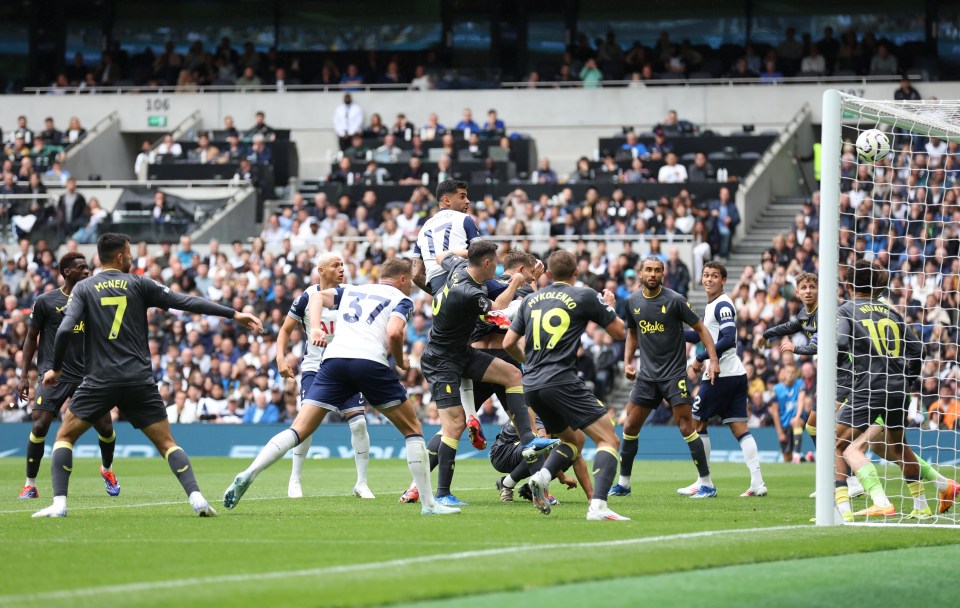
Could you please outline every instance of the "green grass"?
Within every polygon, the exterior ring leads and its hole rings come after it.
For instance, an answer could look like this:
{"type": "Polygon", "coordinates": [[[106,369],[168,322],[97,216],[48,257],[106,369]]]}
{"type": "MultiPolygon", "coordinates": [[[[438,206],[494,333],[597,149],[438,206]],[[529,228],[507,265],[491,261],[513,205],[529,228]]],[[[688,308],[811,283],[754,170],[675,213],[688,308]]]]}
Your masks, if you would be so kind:
{"type": "MultiPolygon", "coordinates": [[[[0,499],[0,564],[0,606],[258,606],[262,605],[365,606],[544,588],[551,606],[583,605],[585,599],[617,599],[591,590],[621,588],[635,597],[637,588],[650,589],[661,605],[696,603],[701,589],[717,593],[718,602],[761,596],[752,581],[763,579],[772,598],[791,591],[794,604],[812,592],[812,575],[828,568],[838,589],[843,589],[876,558],[884,560],[883,584],[907,594],[918,588],[916,570],[894,567],[898,563],[955,563],[958,553],[908,552],[908,548],[958,544],[960,531],[926,526],[889,528],[816,528],[808,523],[813,511],[813,466],[765,465],[764,474],[772,495],[763,499],[739,499],[748,479],[743,465],[715,464],[713,474],[722,494],[717,500],[695,501],[674,495],[675,488],[691,482],[694,468],[687,462],[637,462],[634,495],[610,501],[615,510],[634,519],[629,522],[585,522],[586,499],[580,491],[556,491],[563,504],[544,518],[527,502],[499,504],[493,483],[497,475],[482,461],[459,461],[455,481],[456,495],[472,504],[460,516],[421,517],[417,506],[397,504],[396,499],[409,480],[404,461],[372,461],[369,483],[378,496],[375,502],[350,497],[354,474],[352,460],[308,461],[304,479],[304,500],[285,499],[289,461],[263,474],[234,511],[221,510],[219,519],[196,519],[163,460],[122,459],[116,469],[124,490],[119,498],[106,497],[94,460],[75,461],[69,517],[63,520],[32,520],[29,514],[50,503],[51,490],[45,461],[38,501],[18,502],[15,490],[22,481],[22,461],[0,459],[0,475],[10,489],[0,499]],[[598,585],[577,585],[566,594],[557,584],[618,579],[598,585]],[[831,560],[823,558],[890,550],[890,554],[831,560]],[[857,564],[841,576],[843,564],[857,564]]],[[[194,464],[208,499],[216,500],[245,461],[197,458],[194,464]]],[[[502,606],[519,603],[518,596],[496,596],[502,606]]]]}

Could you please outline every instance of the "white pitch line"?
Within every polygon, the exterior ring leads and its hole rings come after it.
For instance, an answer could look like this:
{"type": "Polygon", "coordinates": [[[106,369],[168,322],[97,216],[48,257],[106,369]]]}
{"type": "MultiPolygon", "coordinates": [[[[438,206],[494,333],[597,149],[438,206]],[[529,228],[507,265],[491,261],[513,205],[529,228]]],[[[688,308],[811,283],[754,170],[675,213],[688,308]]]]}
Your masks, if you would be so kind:
{"type": "MultiPolygon", "coordinates": [[[[104,509],[145,508],[162,506],[183,505],[189,505],[188,501],[185,499],[180,501],[168,501],[144,503],[92,505],[73,507],[69,507],[68,511],[104,509]]],[[[351,497],[353,494],[337,493],[316,494],[304,495],[303,499],[334,497],[351,497]]],[[[289,499],[285,496],[269,496],[267,497],[259,497],[245,498],[242,502],[273,500],[303,500],[301,499],[289,499]]],[[[8,514],[31,513],[39,509],[34,506],[28,508],[12,510],[0,510],[0,515],[8,514]]],[[[458,491],[494,490],[493,486],[488,487],[458,488],[458,491]]],[[[390,496],[399,495],[401,492],[390,492],[390,496]]],[[[215,501],[214,506],[220,506],[215,501]]],[[[27,504],[36,504],[29,501],[27,504]]]]}
{"type": "Polygon", "coordinates": [[[430,563],[491,557],[537,551],[603,548],[695,539],[732,534],[748,534],[801,529],[816,529],[808,525],[795,525],[760,528],[717,530],[627,539],[581,543],[559,543],[503,547],[484,550],[439,554],[374,562],[298,570],[234,574],[101,586],[40,593],[0,596],[0,604],[21,604],[25,602],[36,602],[144,592],[216,584],[241,583],[301,577],[313,577],[406,567],[430,563]]]}

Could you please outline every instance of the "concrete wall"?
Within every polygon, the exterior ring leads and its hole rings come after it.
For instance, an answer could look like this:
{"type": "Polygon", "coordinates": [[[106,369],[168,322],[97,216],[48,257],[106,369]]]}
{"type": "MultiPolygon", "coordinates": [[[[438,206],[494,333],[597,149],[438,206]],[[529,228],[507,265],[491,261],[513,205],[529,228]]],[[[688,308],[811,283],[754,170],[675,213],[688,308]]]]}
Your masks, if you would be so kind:
{"type": "MultiPolygon", "coordinates": [[[[692,86],[575,90],[497,90],[409,92],[357,92],[353,98],[368,114],[378,111],[389,125],[400,111],[419,126],[430,112],[436,112],[447,127],[457,123],[465,106],[473,109],[475,118],[482,119],[487,109],[495,106],[510,130],[526,133],[537,139],[540,156],[549,156],[558,171],[570,171],[576,158],[595,149],[599,137],[608,136],[625,124],[647,129],[660,120],[669,108],[676,109],[683,118],[726,132],[749,122],[761,130],[783,127],[806,102],[811,106],[813,122],[820,122],[821,97],[826,85],[797,85],[692,86]]],[[[60,129],[65,127],[68,117],[76,115],[85,126],[96,123],[112,111],[118,112],[121,131],[161,133],[172,128],[200,110],[203,128],[221,128],[224,115],[233,115],[240,128],[252,124],[255,111],[266,111],[268,124],[278,128],[291,128],[300,153],[302,177],[312,177],[327,173],[326,165],[336,143],[332,130],[332,115],[343,94],[341,93],[250,93],[79,95],[0,96],[0,116],[9,122],[24,113],[33,129],[41,128],[45,116],[54,116],[60,129]],[[168,127],[152,128],[147,125],[150,116],[166,116],[168,127]]],[[[868,98],[891,99],[896,83],[843,85],[845,92],[868,98]]],[[[953,100],[959,96],[956,83],[920,83],[917,87],[923,95],[953,100]]],[[[125,172],[132,165],[136,150],[124,162],[125,172]]],[[[1,125],[6,131],[16,127],[12,122],[1,125]]]]}
{"type": "Polygon", "coordinates": [[[69,151],[64,166],[77,180],[85,180],[96,174],[105,180],[129,179],[131,173],[132,161],[136,156],[137,150],[131,146],[129,138],[124,137],[118,112],[101,121],[94,128],[90,129],[83,141],[69,151]]]}

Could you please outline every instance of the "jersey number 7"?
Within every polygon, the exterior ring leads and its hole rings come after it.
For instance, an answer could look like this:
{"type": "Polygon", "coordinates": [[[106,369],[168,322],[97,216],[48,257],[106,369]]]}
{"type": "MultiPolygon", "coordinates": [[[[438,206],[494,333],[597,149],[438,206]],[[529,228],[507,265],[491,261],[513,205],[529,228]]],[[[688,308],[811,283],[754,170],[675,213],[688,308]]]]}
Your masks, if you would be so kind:
{"type": "Polygon", "coordinates": [[[118,338],[119,333],[122,323],[125,311],[127,307],[127,296],[112,296],[110,297],[102,297],[100,300],[101,306],[116,306],[117,308],[108,338],[110,340],[114,340],[118,338]]]}
{"type": "Polygon", "coordinates": [[[349,305],[350,312],[346,312],[343,316],[344,321],[351,323],[355,323],[359,321],[363,312],[360,301],[364,299],[371,299],[380,303],[370,311],[366,316],[365,320],[368,325],[372,324],[390,302],[390,299],[370,294],[361,294],[352,297],[354,298],[349,305]]]}

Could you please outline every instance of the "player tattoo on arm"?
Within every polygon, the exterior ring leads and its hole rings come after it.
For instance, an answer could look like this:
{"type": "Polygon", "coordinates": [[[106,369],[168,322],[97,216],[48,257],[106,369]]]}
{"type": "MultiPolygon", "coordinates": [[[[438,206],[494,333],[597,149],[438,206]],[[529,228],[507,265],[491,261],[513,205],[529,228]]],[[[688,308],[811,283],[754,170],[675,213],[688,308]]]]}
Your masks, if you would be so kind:
{"type": "Polygon", "coordinates": [[[423,260],[419,257],[414,257],[412,263],[412,280],[420,289],[426,292],[429,292],[428,286],[426,280],[426,272],[423,260]]]}

